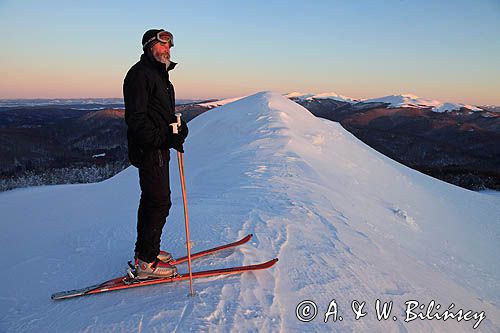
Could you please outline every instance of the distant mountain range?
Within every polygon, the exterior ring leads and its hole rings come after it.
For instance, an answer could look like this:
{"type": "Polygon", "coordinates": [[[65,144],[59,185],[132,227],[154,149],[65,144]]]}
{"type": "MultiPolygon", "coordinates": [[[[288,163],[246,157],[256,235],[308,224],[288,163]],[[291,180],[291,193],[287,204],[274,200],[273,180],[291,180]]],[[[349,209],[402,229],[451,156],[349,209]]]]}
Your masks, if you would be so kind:
{"type": "MultiPolygon", "coordinates": [[[[393,159],[427,174],[469,189],[500,188],[500,106],[473,106],[455,103],[443,103],[409,94],[361,100],[331,92],[319,94],[294,92],[284,96],[303,106],[316,116],[336,121],[367,144],[393,159]]],[[[110,176],[128,166],[123,104],[122,99],[74,99],[70,100],[0,100],[0,180],[9,184],[0,185],[0,190],[22,186],[16,179],[27,174],[54,174],[54,170],[69,168],[77,173],[83,168],[106,168],[104,173],[98,172],[99,178],[110,176]]],[[[239,97],[221,100],[180,100],[176,108],[187,121],[213,108],[243,98],[239,97]]],[[[52,183],[71,182],[70,178],[62,180],[51,180],[52,183]]]]}
{"type": "MultiPolygon", "coordinates": [[[[16,107],[67,107],[80,110],[94,110],[110,108],[124,108],[123,98],[80,98],[78,99],[0,99],[0,111],[3,110],[16,107]]],[[[179,104],[186,104],[203,101],[199,99],[178,99],[176,103],[179,104]]]]}

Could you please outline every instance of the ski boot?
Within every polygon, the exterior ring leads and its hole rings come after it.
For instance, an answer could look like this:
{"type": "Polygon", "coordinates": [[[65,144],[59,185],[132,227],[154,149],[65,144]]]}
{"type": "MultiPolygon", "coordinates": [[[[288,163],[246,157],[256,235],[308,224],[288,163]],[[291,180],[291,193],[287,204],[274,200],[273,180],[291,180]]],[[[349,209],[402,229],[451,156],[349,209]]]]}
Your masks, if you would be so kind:
{"type": "Polygon", "coordinates": [[[134,273],[135,278],[141,280],[141,279],[162,278],[166,278],[175,277],[177,274],[177,267],[161,261],[157,258],[156,260],[151,263],[146,262],[139,259],[137,260],[137,264],[135,268],[135,275],[134,273]]]}
{"type": "MultiPolygon", "coordinates": [[[[174,260],[172,255],[168,252],[161,250],[160,249],[159,255],[158,253],[157,259],[165,263],[169,263],[174,260]]],[[[136,251],[134,258],[134,264],[137,265],[138,263],[138,254],[136,251]]]]}
{"type": "Polygon", "coordinates": [[[169,252],[163,251],[161,250],[158,255],[157,258],[161,261],[165,263],[169,263],[169,262],[173,261],[173,257],[169,252]]]}

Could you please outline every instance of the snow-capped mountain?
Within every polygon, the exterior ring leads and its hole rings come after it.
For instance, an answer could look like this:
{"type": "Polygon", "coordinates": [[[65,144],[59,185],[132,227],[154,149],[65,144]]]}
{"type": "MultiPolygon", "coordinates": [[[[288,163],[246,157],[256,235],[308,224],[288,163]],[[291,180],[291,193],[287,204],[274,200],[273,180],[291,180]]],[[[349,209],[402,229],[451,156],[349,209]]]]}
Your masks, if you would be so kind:
{"type": "Polygon", "coordinates": [[[334,92],[329,92],[317,94],[313,93],[292,92],[284,95],[285,97],[295,99],[303,100],[322,99],[331,99],[339,101],[354,103],[359,101],[359,99],[357,99],[338,94],[334,92]]]}
{"type": "MultiPolygon", "coordinates": [[[[185,146],[185,157],[191,236],[196,251],[231,241],[249,233],[255,234],[253,242],[235,251],[196,261],[193,266],[196,270],[260,262],[277,256],[281,259],[273,269],[230,277],[195,280],[194,287],[198,294],[195,298],[187,298],[188,284],[146,287],[60,302],[50,301],[50,293],[91,285],[122,274],[133,254],[136,212],[139,195],[137,170],[131,167],[103,183],[44,187],[0,193],[1,224],[0,229],[1,254],[9,260],[2,268],[0,331],[279,331],[286,332],[319,331],[437,331],[470,332],[477,323],[482,331],[500,331],[500,263],[497,258],[500,251],[500,197],[468,191],[424,175],[391,160],[361,142],[336,123],[316,117],[299,105],[277,93],[263,92],[227,104],[202,114],[190,122],[190,134],[185,146]],[[405,322],[405,302],[415,300],[426,306],[433,300],[442,307],[431,312],[470,310],[478,315],[469,321],[419,319],[405,322]],[[297,320],[296,307],[304,300],[314,301],[318,311],[316,319],[306,323],[297,320]],[[374,309],[377,298],[383,302],[393,301],[393,309],[389,320],[377,320],[374,309]],[[343,320],[324,322],[324,315],[333,299],[343,320]],[[351,306],[353,301],[366,302],[365,317],[355,321],[351,306]]],[[[172,208],[162,237],[162,247],[181,257],[185,252],[183,213],[177,164],[172,153],[171,170],[172,208]]],[[[179,272],[186,272],[186,266],[179,266],[179,272]]]]}
{"type": "Polygon", "coordinates": [[[411,108],[431,108],[435,112],[447,112],[457,110],[464,108],[468,109],[472,111],[483,111],[482,109],[471,105],[456,103],[442,102],[435,100],[423,98],[417,96],[412,94],[404,94],[400,95],[394,95],[386,96],[378,98],[366,99],[362,100],[363,103],[378,102],[387,103],[392,108],[406,107],[411,108]]]}

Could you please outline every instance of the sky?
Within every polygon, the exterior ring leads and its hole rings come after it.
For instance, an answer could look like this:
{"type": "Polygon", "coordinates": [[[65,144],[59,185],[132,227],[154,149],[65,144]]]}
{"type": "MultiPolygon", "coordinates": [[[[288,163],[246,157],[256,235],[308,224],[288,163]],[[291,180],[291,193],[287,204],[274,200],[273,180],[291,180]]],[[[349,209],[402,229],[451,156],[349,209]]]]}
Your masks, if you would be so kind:
{"type": "Polygon", "coordinates": [[[140,58],[142,33],[151,28],[163,28],[173,33],[175,46],[172,50],[172,60],[180,64],[170,73],[178,98],[222,98],[246,95],[266,90],[284,93],[295,91],[319,93],[332,92],[356,98],[372,98],[395,94],[409,93],[442,101],[472,104],[500,104],[500,0],[401,0],[373,1],[369,0],[263,1],[191,1],[84,1],[76,2],[58,1],[0,0],[0,38],[2,45],[0,56],[0,98],[55,98],[122,97],[123,78],[128,70],[140,58]]]}

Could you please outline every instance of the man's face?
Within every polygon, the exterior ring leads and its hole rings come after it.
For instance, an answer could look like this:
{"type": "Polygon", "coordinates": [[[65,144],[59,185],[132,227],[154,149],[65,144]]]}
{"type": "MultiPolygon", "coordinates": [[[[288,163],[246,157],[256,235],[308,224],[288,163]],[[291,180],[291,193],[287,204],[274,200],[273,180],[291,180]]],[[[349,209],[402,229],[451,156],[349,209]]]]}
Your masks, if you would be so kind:
{"type": "Polygon", "coordinates": [[[151,50],[154,57],[157,61],[166,64],[170,63],[170,50],[171,46],[170,43],[157,42],[152,46],[151,50]]]}

